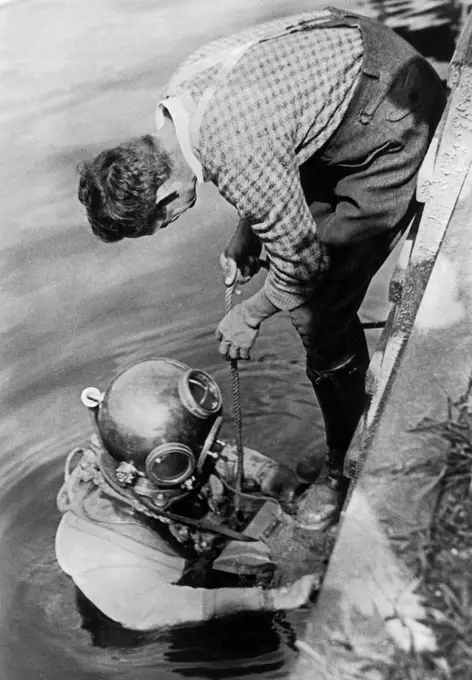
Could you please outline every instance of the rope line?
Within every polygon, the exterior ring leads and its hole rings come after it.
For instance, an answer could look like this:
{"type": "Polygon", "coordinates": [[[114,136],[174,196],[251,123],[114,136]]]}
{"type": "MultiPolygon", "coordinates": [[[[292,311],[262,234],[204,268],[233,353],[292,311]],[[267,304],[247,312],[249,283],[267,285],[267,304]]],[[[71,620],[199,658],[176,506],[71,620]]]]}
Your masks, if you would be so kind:
{"type": "MultiPolygon", "coordinates": [[[[236,438],[237,460],[237,467],[235,487],[235,509],[239,510],[243,477],[244,451],[243,446],[242,423],[242,416],[238,362],[236,359],[230,359],[230,365],[232,385],[233,410],[236,423],[236,438]]],[[[232,297],[237,284],[237,278],[231,286],[226,286],[225,297],[225,315],[231,311],[232,307],[232,297]]]]}

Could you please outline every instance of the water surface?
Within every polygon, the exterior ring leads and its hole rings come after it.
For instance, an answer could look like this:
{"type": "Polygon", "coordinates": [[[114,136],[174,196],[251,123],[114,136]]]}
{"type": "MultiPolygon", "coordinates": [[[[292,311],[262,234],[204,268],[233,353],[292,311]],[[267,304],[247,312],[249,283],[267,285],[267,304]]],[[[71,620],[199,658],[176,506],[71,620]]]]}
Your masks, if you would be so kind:
{"type": "MultiPolygon", "coordinates": [[[[223,34],[281,14],[306,9],[314,3],[247,0],[180,0],[166,3],[162,0],[19,0],[0,5],[0,76],[2,81],[0,184],[2,192],[0,318],[2,337],[1,379],[3,408],[0,477],[1,604],[0,609],[0,676],[2,680],[117,679],[141,680],[174,677],[283,677],[294,654],[282,629],[265,619],[249,616],[232,632],[224,625],[209,625],[163,635],[95,639],[82,628],[72,585],[54,563],[53,540],[59,516],[54,504],[65,455],[90,432],[90,421],[78,398],[87,384],[104,388],[117,371],[135,362],[157,356],[170,356],[212,373],[221,386],[226,403],[225,437],[234,435],[230,404],[231,388],[228,366],[219,357],[213,334],[223,309],[223,288],[217,260],[235,225],[235,214],[211,187],[203,187],[197,207],[161,236],[108,245],[93,238],[76,198],[76,164],[106,146],[151,130],[159,90],[180,60],[191,50],[223,34]]],[[[240,367],[246,444],[291,463],[322,442],[322,424],[304,371],[302,351],[287,319],[282,314],[265,323],[251,363],[240,367]]],[[[362,316],[367,320],[385,316],[385,275],[372,288],[362,316]]]]}

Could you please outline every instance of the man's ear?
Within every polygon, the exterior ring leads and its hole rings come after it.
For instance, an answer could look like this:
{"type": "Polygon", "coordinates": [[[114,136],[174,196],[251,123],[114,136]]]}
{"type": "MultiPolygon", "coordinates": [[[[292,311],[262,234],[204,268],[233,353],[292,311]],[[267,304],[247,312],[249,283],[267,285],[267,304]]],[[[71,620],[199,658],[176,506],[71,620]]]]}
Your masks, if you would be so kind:
{"type": "Polygon", "coordinates": [[[164,182],[158,189],[156,195],[156,206],[159,208],[163,208],[165,207],[179,196],[179,192],[175,188],[175,184],[173,185],[168,182],[164,182]]]}

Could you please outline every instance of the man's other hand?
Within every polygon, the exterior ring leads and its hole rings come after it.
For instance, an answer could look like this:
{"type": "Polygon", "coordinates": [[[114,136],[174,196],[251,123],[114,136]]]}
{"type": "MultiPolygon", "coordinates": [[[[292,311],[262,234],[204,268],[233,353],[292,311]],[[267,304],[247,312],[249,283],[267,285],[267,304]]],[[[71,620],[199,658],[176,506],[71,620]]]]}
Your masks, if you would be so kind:
{"type": "Polygon", "coordinates": [[[246,284],[253,276],[259,272],[263,263],[261,263],[260,259],[253,256],[249,256],[244,265],[239,268],[235,260],[230,257],[225,253],[220,254],[220,265],[223,272],[225,286],[231,286],[237,281],[238,284],[246,284]]]}
{"type": "Polygon", "coordinates": [[[223,272],[224,278],[224,282],[225,286],[229,287],[240,281],[241,274],[234,259],[227,257],[223,252],[220,256],[220,265],[223,272]]]}
{"type": "Polygon", "coordinates": [[[238,277],[237,282],[243,284],[247,282],[261,269],[260,257],[262,246],[260,239],[252,230],[247,220],[241,220],[227,248],[220,258],[220,264],[225,274],[225,285],[233,285],[226,282],[228,277],[226,271],[234,268],[230,261],[235,263],[237,271],[232,275],[238,277]]]}
{"type": "Polygon", "coordinates": [[[220,340],[219,353],[228,359],[241,359],[246,360],[250,359],[250,351],[257,337],[259,330],[259,323],[256,324],[248,319],[245,308],[245,302],[234,307],[221,321],[215,334],[218,341],[220,340]]]}

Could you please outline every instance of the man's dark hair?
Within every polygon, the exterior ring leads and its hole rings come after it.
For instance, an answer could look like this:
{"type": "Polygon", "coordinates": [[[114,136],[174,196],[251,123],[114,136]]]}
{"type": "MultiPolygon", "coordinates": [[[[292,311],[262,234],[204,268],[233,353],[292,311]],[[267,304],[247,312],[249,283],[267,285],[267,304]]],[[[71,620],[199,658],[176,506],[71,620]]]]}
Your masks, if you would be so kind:
{"type": "Polygon", "coordinates": [[[83,163],[79,170],[80,176],[78,195],[80,202],[85,206],[92,231],[105,242],[118,241],[125,237],[134,238],[151,232],[151,226],[155,220],[164,217],[163,210],[156,206],[156,191],[170,176],[172,165],[170,156],[157,139],[149,134],[132,140],[115,148],[103,151],[93,160],[83,163]]]}

